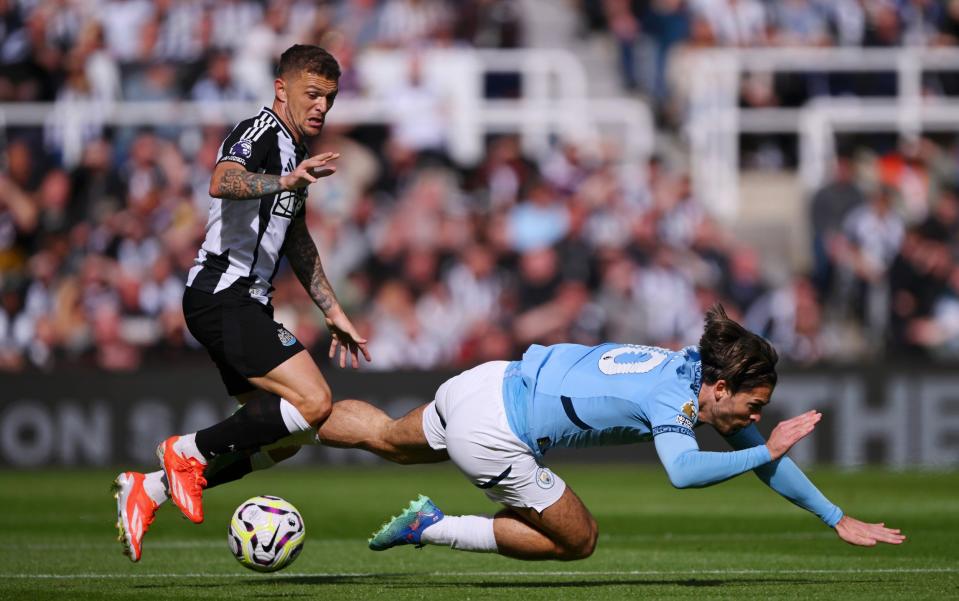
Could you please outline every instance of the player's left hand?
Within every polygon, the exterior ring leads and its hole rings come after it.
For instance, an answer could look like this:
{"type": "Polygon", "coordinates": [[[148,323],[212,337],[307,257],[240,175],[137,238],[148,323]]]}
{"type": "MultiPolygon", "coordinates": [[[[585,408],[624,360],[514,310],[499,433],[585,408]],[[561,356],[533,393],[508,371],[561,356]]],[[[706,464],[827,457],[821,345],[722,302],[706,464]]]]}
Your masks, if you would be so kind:
{"type": "Polygon", "coordinates": [[[846,515],[839,522],[835,527],[835,531],[840,538],[849,544],[861,546],[874,546],[879,542],[899,545],[906,540],[906,536],[901,534],[899,529],[888,528],[882,523],[871,524],[863,522],[846,515]]]}
{"type": "Polygon", "coordinates": [[[367,340],[359,335],[341,307],[335,305],[326,315],[325,320],[331,334],[332,339],[329,354],[329,358],[336,362],[339,353],[339,366],[344,369],[347,365],[347,359],[350,358],[350,365],[354,368],[359,368],[359,354],[361,351],[367,362],[372,360],[367,349],[367,340]]]}

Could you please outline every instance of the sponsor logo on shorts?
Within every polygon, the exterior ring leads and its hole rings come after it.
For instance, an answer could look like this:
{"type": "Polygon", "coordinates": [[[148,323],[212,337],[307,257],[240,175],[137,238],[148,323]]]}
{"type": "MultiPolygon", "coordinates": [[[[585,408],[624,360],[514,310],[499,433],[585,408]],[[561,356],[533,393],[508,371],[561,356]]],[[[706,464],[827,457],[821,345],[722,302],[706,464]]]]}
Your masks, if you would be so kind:
{"type": "Polygon", "coordinates": [[[538,468],[536,474],[536,482],[539,487],[543,489],[549,489],[553,487],[555,483],[555,478],[551,471],[547,468],[538,468]]]}
{"type": "Polygon", "coordinates": [[[291,346],[297,342],[297,341],[294,335],[283,327],[280,327],[277,331],[278,338],[283,346],[291,346]]]}
{"type": "Polygon", "coordinates": [[[252,141],[244,139],[233,144],[230,150],[231,155],[244,158],[249,158],[252,154],[252,147],[253,149],[252,141]]]}

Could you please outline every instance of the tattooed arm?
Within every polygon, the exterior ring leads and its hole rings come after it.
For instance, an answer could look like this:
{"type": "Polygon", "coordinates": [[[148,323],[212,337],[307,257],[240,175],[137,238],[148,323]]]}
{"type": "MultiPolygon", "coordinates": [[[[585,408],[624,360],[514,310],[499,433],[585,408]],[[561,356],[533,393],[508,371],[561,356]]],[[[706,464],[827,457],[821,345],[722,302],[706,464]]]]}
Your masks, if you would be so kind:
{"type": "Polygon", "coordinates": [[[305,218],[302,214],[292,220],[286,235],[285,246],[285,253],[295,274],[314,302],[325,314],[329,313],[334,306],[338,307],[338,302],[324,271],[316,246],[307,229],[305,218]]]}
{"type": "Polygon", "coordinates": [[[291,173],[281,176],[248,172],[243,166],[230,162],[220,162],[215,168],[211,178],[209,193],[212,197],[235,200],[254,199],[284,190],[294,190],[307,187],[321,177],[329,176],[335,172],[335,167],[327,163],[339,157],[338,153],[327,152],[304,160],[291,173]]]}
{"type": "Polygon", "coordinates": [[[275,193],[281,190],[280,176],[249,172],[241,166],[229,163],[221,163],[215,168],[212,178],[209,192],[212,197],[235,200],[252,199],[275,193]]]}
{"type": "Polygon", "coordinates": [[[359,354],[362,353],[366,360],[370,361],[371,357],[367,349],[367,340],[361,337],[339,304],[324,271],[315,245],[306,226],[305,218],[302,214],[294,218],[287,231],[285,243],[285,253],[296,276],[314,301],[325,314],[325,320],[331,334],[330,358],[336,360],[336,355],[339,350],[339,365],[346,368],[348,360],[354,369],[359,366],[359,354]]]}

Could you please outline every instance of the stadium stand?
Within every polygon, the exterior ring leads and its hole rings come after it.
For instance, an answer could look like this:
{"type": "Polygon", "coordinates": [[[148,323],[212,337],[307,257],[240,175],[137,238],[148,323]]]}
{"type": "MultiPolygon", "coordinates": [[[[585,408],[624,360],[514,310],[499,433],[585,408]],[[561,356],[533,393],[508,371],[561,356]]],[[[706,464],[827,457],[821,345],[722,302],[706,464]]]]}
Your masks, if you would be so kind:
{"type": "MultiPolygon", "coordinates": [[[[310,191],[308,220],[332,282],[371,342],[372,369],[460,367],[516,355],[530,343],[632,341],[675,347],[698,337],[702,310],[717,300],[775,343],[787,361],[806,363],[902,354],[959,357],[959,146],[955,135],[920,135],[914,138],[848,136],[832,173],[809,200],[807,261],[793,261],[784,272],[764,265],[764,252],[697,196],[685,158],[671,151],[676,143],[624,169],[622,149],[611,143],[590,149],[558,137],[546,149],[531,154],[517,134],[488,134],[477,163],[458,161],[447,144],[443,98],[418,79],[413,59],[406,84],[391,91],[395,113],[383,122],[329,127],[320,145],[344,154],[339,173],[310,191]]],[[[183,283],[203,234],[209,174],[227,126],[125,126],[88,119],[80,133],[53,120],[41,128],[2,120],[0,190],[0,369],[18,371],[76,364],[131,371],[150,361],[191,362],[200,352],[184,328],[180,306],[183,283]]],[[[515,48],[530,30],[521,4],[502,0],[459,2],[396,0],[329,3],[233,0],[165,1],[117,0],[106,2],[0,2],[0,103],[92,101],[99,104],[192,100],[204,103],[264,100],[277,52],[296,40],[329,48],[345,67],[337,110],[368,92],[360,64],[371,50],[399,50],[414,57],[437,47],[515,48]]],[[[662,137],[683,141],[683,65],[692,50],[717,47],[954,46],[959,42],[959,2],[902,2],[713,0],[640,2],[585,0],[572,39],[552,42],[584,49],[595,36],[616,47],[622,91],[645,99],[653,106],[662,137]]],[[[825,73],[746,73],[739,99],[744,107],[799,107],[818,96],[889,96],[890,78],[882,73],[840,78],[825,73]]],[[[278,274],[274,299],[278,318],[309,347],[322,348],[326,328],[288,268],[278,274]]],[[[743,164],[778,170],[796,165],[790,140],[762,135],[743,144],[743,164]]],[[[509,98],[522,93],[514,76],[502,73],[486,77],[485,98],[509,98]]],[[[957,90],[955,73],[924,76],[924,92],[943,99],[957,90]]]]}

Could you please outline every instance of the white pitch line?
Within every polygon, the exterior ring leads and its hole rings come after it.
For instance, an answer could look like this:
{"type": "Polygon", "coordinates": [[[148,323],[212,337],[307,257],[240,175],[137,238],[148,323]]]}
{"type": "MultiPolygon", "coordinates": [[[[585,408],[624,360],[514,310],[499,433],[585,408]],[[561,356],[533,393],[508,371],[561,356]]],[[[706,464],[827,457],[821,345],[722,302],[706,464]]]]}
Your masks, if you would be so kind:
{"type": "MultiPolygon", "coordinates": [[[[834,539],[836,534],[830,532],[783,532],[764,534],[743,534],[731,533],[714,535],[693,533],[673,534],[600,534],[600,541],[626,542],[697,542],[719,540],[728,541],[805,540],[834,539]]],[[[55,542],[51,543],[29,543],[17,546],[18,549],[25,549],[33,551],[42,551],[116,548],[118,543],[112,542],[95,543],[87,542],[55,542]]],[[[221,541],[197,540],[162,540],[148,542],[149,550],[168,549],[216,548],[224,546],[221,541]]],[[[354,538],[327,538],[314,541],[310,544],[345,544],[358,543],[360,539],[354,538]]]]}
{"type": "Polygon", "coordinates": [[[251,574],[200,573],[104,574],[87,573],[79,574],[0,574],[0,579],[49,579],[56,580],[79,579],[217,578],[344,578],[401,577],[412,576],[451,577],[520,577],[543,576],[549,577],[596,576],[662,576],[683,575],[687,578],[706,575],[791,575],[814,574],[828,575],[857,574],[904,574],[959,573],[959,567],[941,567],[937,568],[799,569],[759,570],[755,569],[675,570],[595,571],[569,571],[449,572],[433,572],[421,574],[376,572],[360,573],[274,573],[261,575],[251,574]]]}

